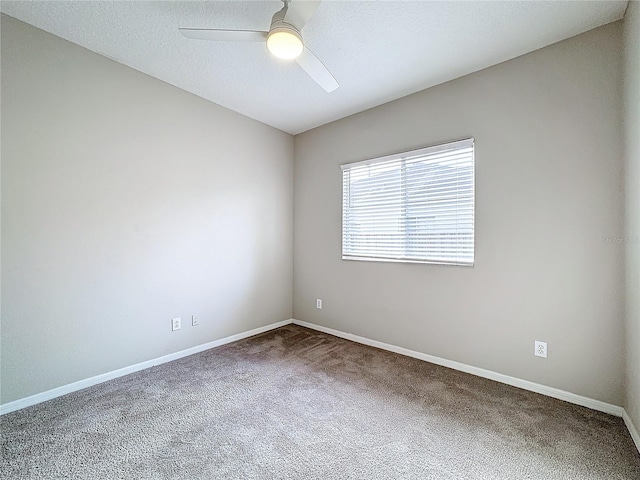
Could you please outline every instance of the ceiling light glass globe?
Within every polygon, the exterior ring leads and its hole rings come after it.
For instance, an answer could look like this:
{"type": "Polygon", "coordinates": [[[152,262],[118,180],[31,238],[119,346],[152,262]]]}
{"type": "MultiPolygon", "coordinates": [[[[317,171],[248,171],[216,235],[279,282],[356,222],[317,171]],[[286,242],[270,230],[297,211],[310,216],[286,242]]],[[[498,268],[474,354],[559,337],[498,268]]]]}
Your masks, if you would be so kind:
{"type": "Polygon", "coordinates": [[[267,47],[271,54],[279,58],[288,60],[297,58],[302,52],[304,47],[301,38],[294,31],[287,29],[273,29],[270,33],[267,39],[267,47]]]}

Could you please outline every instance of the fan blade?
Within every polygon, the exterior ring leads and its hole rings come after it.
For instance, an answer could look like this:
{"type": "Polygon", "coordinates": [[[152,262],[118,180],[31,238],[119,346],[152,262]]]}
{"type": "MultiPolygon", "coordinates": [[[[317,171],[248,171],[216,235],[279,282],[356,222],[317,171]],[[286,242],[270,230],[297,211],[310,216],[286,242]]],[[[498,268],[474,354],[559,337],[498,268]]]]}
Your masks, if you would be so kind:
{"type": "Polygon", "coordinates": [[[179,28],[180,33],[187,38],[193,39],[219,41],[248,42],[260,42],[265,41],[268,33],[263,31],[241,30],[207,29],[179,28]]]}
{"type": "Polygon", "coordinates": [[[320,60],[305,46],[303,52],[296,60],[297,62],[308,75],[326,91],[331,92],[338,88],[339,84],[330,72],[320,60]]]}
{"type": "Polygon", "coordinates": [[[321,2],[321,0],[293,0],[290,4],[284,18],[284,22],[291,24],[300,31],[313,15],[321,2]]]}

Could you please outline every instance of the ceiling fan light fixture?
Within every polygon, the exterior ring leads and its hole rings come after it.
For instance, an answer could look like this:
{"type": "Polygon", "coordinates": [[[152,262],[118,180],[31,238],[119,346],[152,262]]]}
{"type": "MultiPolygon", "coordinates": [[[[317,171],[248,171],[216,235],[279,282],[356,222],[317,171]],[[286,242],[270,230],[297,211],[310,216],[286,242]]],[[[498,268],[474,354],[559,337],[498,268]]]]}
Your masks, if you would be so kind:
{"type": "Polygon", "coordinates": [[[267,48],[271,54],[280,59],[291,60],[300,56],[304,48],[301,35],[297,31],[292,28],[284,27],[279,27],[271,30],[268,35],[267,40],[267,48]]]}

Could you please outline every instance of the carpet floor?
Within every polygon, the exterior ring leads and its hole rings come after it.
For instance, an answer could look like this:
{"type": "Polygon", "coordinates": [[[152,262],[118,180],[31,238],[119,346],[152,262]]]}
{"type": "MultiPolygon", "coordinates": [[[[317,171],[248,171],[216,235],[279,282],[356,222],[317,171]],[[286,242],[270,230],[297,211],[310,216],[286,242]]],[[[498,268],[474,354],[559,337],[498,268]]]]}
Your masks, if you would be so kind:
{"type": "Polygon", "coordinates": [[[640,457],[621,419],[592,410],[404,356],[372,348],[293,325],[288,326],[120,378],[0,417],[1,446],[0,479],[351,479],[568,479],[591,480],[640,479],[640,457]]]}

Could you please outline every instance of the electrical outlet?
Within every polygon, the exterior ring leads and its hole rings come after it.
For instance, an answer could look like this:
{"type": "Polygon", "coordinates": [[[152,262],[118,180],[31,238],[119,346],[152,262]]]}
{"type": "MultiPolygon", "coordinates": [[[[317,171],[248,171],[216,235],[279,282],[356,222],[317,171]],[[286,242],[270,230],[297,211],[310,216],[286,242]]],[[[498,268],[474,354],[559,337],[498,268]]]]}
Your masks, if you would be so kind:
{"type": "Polygon", "coordinates": [[[175,331],[181,329],[181,318],[177,317],[179,318],[173,318],[172,321],[172,331],[175,331]]]}
{"type": "Polygon", "coordinates": [[[318,309],[322,309],[322,299],[317,299],[316,302],[316,308],[318,309]]]}
{"type": "Polygon", "coordinates": [[[547,358],[547,343],[545,342],[539,341],[535,341],[534,351],[534,355],[540,357],[547,358]]]}
{"type": "Polygon", "coordinates": [[[197,316],[195,315],[193,315],[192,318],[192,326],[198,326],[199,324],[199,320],[197,316]]]}

